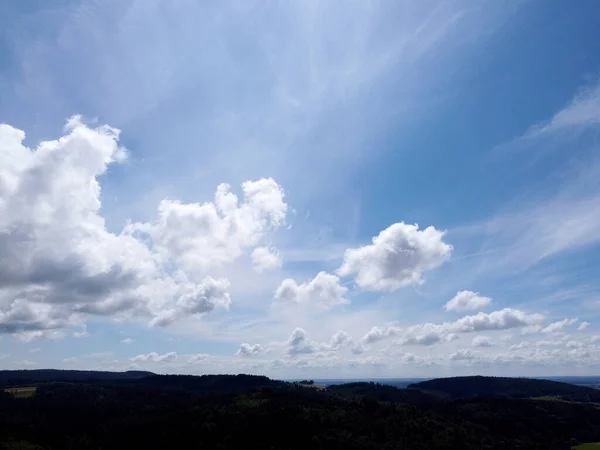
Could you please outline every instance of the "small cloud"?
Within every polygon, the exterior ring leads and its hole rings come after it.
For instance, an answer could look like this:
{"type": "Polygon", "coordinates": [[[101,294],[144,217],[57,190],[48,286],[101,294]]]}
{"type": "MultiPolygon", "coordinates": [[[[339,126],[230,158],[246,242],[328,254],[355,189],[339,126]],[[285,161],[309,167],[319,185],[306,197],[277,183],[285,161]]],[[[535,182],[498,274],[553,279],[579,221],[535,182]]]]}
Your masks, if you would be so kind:
{"type": "Polygon", "coordinates": [[[488,347],[492,346],[492,344],[488,336],[476,336],[472,341],[472,345],[476,347],[488,347]]]}
{"type": "Polygon", "coordinates": [[[128,345],[133,343],[135,341],[131,338],[126,338],[120,341],[120,342],[124,344],[127,344],[128,345]]]}
{"type": "Polygon", "coordinates": [[[41,348],[32,348],[34,349],[30,349],[30,353],[37,353],[41,351],[41,348]]]}
{"type": "Polygon", "coordinates": [[[169,352],[161,355],[156,352],[151,352],[147,354],[141,354],[131,358],[131,362],[164,362],[171,361],[177,358],[177,352],[169,352]]]}
{"type": "Polygon", "coordinates": [[[553,333],[562,331],[564,328],[572,325],[576,323],[578,320],[577,318],[572,318],[570,319],[562,319],[564,320],[554,322],[550,324],[541,330],[541,332],[546,333],[553,333]]]}
{"type": "Polygon", "coordinates": [[[458,292],[451,300],[446,303],[445,308],[448,311],[458,311],[456,312],[467,311],[480,310],[488,306],[492,303],[492,299],[489,297],[482,296],[477,292],[466,290],[458,292]]]}
{"type": "Polygon", "coordinates": [[[74,332],[73,335],[74,338],[85,338],[89,337],[89,335],[87,331],[83,331],[79,332],[74,332]]]}
{"type": "Polygon", "coordinates": [[[449,359],[453,361],[468,361],[472,360],[476,358],[476,355],[472,350],[468,349],[460,349],[450,355],[449,359]]]}
{"type": "Polygon", "coordinates": [[[240,347],[236,353],[236,355],[249,357],[254,356],[260,353],[264,352],[265,348],[262,345],[258,344],[251,345],[247,343],[241,343],[240,347]]]}
{"type": "Polygon", "coordinates": [[[590,326],[590,323],[586,321],[580,324],[578,328],[578,331],[582,331],[586,329],[590,326]]]}

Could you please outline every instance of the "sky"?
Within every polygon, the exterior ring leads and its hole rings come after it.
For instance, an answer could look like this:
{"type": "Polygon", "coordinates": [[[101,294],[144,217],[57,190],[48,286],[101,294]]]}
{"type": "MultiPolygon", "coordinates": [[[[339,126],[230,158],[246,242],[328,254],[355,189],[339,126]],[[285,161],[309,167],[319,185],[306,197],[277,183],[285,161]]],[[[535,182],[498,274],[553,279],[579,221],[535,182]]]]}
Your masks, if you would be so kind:
{"type": "Polygon", "coordinates": [[[94,0],[0,1],[0,369],[149,370],[158,373],[255,373],[277,378],[431,377],[476,374],[525,376],[600,375],[600,127],[600,4],[596,1],[525,0],[241,1],[94,0]]]}

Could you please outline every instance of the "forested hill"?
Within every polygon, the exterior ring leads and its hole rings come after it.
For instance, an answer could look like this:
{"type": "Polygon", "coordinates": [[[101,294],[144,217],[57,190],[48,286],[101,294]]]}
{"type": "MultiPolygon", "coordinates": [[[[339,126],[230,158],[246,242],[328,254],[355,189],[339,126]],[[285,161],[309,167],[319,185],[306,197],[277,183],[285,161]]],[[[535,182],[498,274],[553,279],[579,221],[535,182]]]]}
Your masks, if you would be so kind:
{"type": "Polygon", "coordinates": [[[453,399],[481,397],[490,398],[509,398],[518,399],[522,398],[553,397],[571,401],[584,402],[600,402],[600,390],[561,382],[539,379],[473,376],[472,376],[434,379],[409,385],[408,389],[417,389],[423,391],[444,394],[453,399]]]}
{"type": "Polygon", "coordinates": [[[594,404],[533,399],[493,398],[469,398],[484,395],[491,397],[530,397],[559,396],[592,400],[596,391],[562,383],[533,380],[472,377],[436,380],[416,384],[417,388],[404,389],[372,383],[351,383],[328,387],[326,391],[295,383],[289,383],[251,375],[206,375],[202,376],[158,375],[147,372],[25,371],[2,371],[1,380],[18,380],[17,386],[0,391],[0,450],[100,449],[143,448],[236,449],[250,447],[258,449],[412,449],[511,450],[516,449],[565,450],[575,442],[600,442],[600,409],[594,404]],[[36,380],[28,386],[23,386],[23,380],[36,380]]]}
{"type": "Polygon", "coordinates": [[[409,389],[399,388],[395,386],[381,384],[370,382],[354,382],[350,383],[327,386],[327,390],[330,395],[349,398],[358,399],[365,398],[371,400],[387,402],[394,402],[418,405],[424,405],[433,404],[447,399],[447,395],[439,393],[423,391],[416,389],[409,389]]]}
{"type": "MultiPolygon", "coordinates": [[[[292,383],[278,382],[261,377],[245,376],[217,376],[189,377],[153,375],[135,380],[119,380],[37,384],[35,391],[25,396],[11,390],[0,392],[0,450],[11,450],[173,448],[200,449],[325,449],[363,450],[402,449],[511,450],[515,449],[566,450],[575,442],[595,442],[600,440],[600,410],[594,405],[557,401],[502,399],[470,399],[409,405],[401,401],[406,390],[363,384],[336,387],[326,392],[292,383]],[[266,380],[273,386],[263,387],[266,380]],[[374,401],[373,394],[381,397],[374,401]]],[[[424,400],[419,391],[411,391],[409,400],[424,400]]]]}
{"type": "Polygon", "coordinates": [[[154,373],[146,371],[132,371],[120,372],[98,371],[76,370],[41,369],[39,370],[0,370],[0,387],[14,386],[44,382],[60,381],[65,382],[90,381],[129,380],[133,380],[155,375],[154,373]]]}

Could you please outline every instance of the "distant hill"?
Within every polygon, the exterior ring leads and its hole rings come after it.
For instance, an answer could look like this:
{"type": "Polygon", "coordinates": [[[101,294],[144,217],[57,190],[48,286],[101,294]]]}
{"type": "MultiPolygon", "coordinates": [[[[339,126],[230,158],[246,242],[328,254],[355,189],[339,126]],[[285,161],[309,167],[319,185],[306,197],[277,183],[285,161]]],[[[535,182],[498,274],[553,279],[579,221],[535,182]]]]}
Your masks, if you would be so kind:
{"type": "Polygon", "coordinates": [[[146,371],[133,371],[119,372],[97,371],[73,370],[41,369],[37,370],[0,370],[0,387],[28,384],[33,384],[43,382],[79,382],[102,381],[127,380],[138,380],[142,378],[155,375],[154,373],[146,371]]]}
{"type": "Polygon", "coordinates": [[[264,388],[271,388],[275,387],[288,386],[289,383],[270,379],[266,376],[248,375],[244,374],[232,375],[204,375],[200,376],[186,375],[161,375],[151,374],[151,376],[135,379],[126,379],[118,381],[122,384],[134,385],[155,388],[181,389],[190,392],[213,392],[217,393],[238,392],[264,388]]]}
{"type": "Polygon", "coordinates": [[[289,388],[289,383],[270,379],[264,376],[248,375],[204,375],[200,376],[184,375],[158,375],[152,372],[142,371],[111,372],[105,371],[61,370],[44,369],[42,370],[12,370],[0,371],[0,388],[28,385],[37,385],[55,383],[106,383],[126,387],[135,387],[156,390],[178,390],[196,394],[217,393],[223,394],[230,393],[239,393],[264,388],[289,388]]]}
{"type": "Polygon", "coordinates": [[[442,378],[411,384],[408,389],[417,389],[423,391],[445,394],[453,399],[482,397],[491,398],[509,398],[516,399],[536,397],[554,397],[569,401],[586,402],[600,402],[600,390],[556,381],[538,379],[473,376],[462,377],[442,378]]]}
{"type": "Polygon", "coordinates": [[[432,404],[444,400],[447,396],[443,394],[439,394],[431,392],[426,392],[416,389],[408,389],[371,382],[354,382],[328,386],[326,391],[331,395],[349,398],[364,398],[377,401],[405,403],[416,405],[423,405],[432,404]]]}

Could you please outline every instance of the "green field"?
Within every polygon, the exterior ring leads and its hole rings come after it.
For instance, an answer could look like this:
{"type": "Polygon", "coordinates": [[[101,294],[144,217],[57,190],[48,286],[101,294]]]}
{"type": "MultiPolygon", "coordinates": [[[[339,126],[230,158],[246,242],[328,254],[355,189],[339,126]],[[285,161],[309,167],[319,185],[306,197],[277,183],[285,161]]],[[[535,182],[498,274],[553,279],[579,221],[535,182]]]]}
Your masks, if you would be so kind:
{"type": "Polygon", "coordinates": [[[6,392],[11,394],[16,398],[26,398],[30,397],[34,395],[36,391],[36,387],[15,387],[13,388],[8,388],[4,390],[6,392]]]}
{"type": "Polygon", "coordinates": [[[572,447],[572,450],[596,450],[600,449],[600,443],[587,443],[574,447],[572,447]]]}

